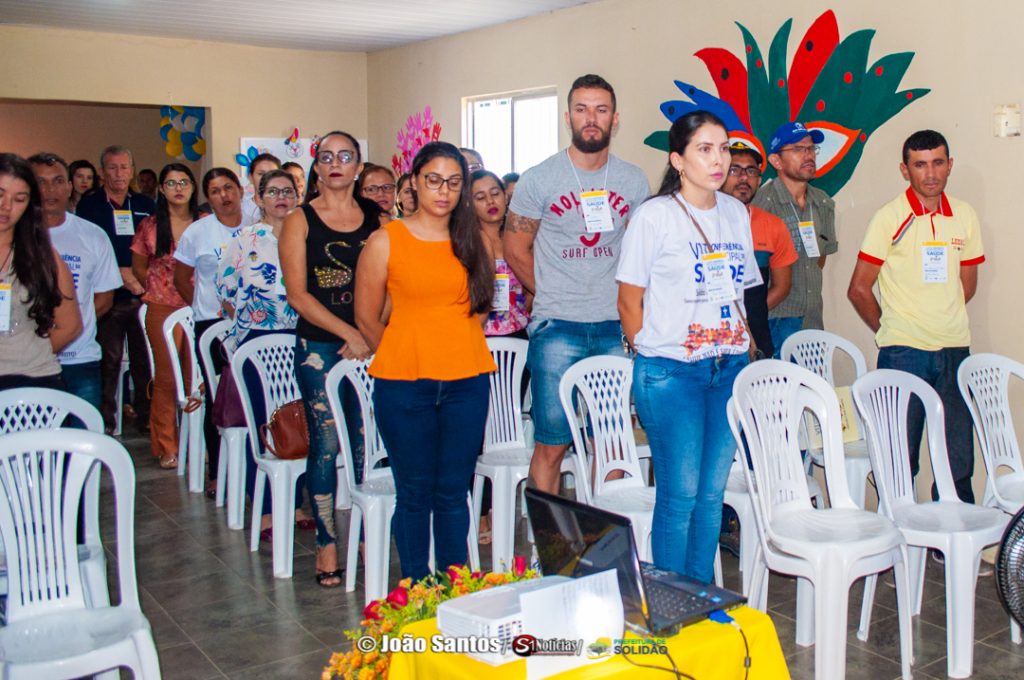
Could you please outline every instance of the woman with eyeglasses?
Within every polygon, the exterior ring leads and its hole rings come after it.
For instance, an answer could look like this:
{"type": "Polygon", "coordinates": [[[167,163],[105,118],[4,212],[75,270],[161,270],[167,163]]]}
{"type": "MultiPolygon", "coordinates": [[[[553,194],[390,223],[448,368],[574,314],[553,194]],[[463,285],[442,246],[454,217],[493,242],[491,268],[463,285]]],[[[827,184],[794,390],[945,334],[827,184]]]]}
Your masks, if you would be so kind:
{"type": "MultiPolygon", "coordinates": [[[[261,218],[258,223],[244,228],[229,242],[221,258],[216,281],[218,296],[233,322],[230,334],[223,342],[229,354],[249,340],[270,333],[293,333],[298,318],[296,312],[288,303],[280,263],[278,245],[285,218],[296,206],[298,193],[293,176],[287,170],[272,170],[262,175],[259,186],[253,194],[261,218]]],[[[230,410],[238,413],[240,408],[238,392],[232,380],[226,382],[222,376],[216,399],[232,400],[232,408],[215,402],[215,411],[223,414],[230,410]]],[[[254,367],[247,364],[244,371],[251,405],[257,417],[265,412],[261,391],[255,388],[258,378],[254,367]]],[[[270,494],[264,494],[260,537],[263,542],[272,542],[272,511],[270,494]]],[[[296,496],[296,523],[302,530],[313,530],[313,520],[301,509],[302,495],[300,491],[296,496]]],[[[251,499],[255,484],[256,466],[252,456],[246,455],[246,488],[251,499]]],[[[220,422],[221,427],[235,426],[242,423],[220,422]]]]}
{"type": "MultiPolygon", "coordinates": [[[[356,179],[362,169],[359,145],[351,134],[334,130],[318,140],[309,185],[316,188],[316,196],[286,217],[279,246],[288,303],[297,311],[295,367],[307,417],[310,441],[306,478],[310,500],[314,508],[317,535],[316,582],[327,589],[341,585],[334,507],[337,472],[335,463],[339,444],[325,389],[325,376],[342,359],[366,359],[372,351],[355,323],[354,300],[357,260],[368,238],[380,226],[380,206],[355,192],[356,179]]],[[[354,474],[358,484],[362,478],[362,419],[355,391],[346,382],[342,389],[342,403],[354,460],[354,474]]]]}
{"type": "Polygon", "coordinates": [[[388,168],[370,163],[366,163],[358,181],[358,190],[362,196],[376,202],[384,214],[391,218],[395,215],[396,201],[396,183],[394,173],[388,168]]]}
{"type": "Polygon", "coordinates": [[[496,370],[481,327],[491,306],[494,287],[492,267],[476,221],[467,186],[468,169],[459,149],[449,143],[433,142],[424,146],[414,158],[411,175],[420,202],[415,215],[391,222],[370,238],[360,259],[357,278],[356,317],[360,329],[376,353],[369,372],[376,379],[373,397],[377,424],[388,454],[397,494],[393,525],[403,576],[416,580],[427,576],[432,525],[437,569],[443,573],[451,564],[466,564],[469,517],[467,500],[475,463],[483,438],[488,406],[489,374],[496,370]],[[388,297],[392,308],[389,320],[383,321],[388,297]]]}
{"type": "Polygon", "coordinates": [[[748,364],[749,331],[743,307],[743,290],[761,283],[752,243],[749,213],[740,201],[720,191],[731,163],[727,128],[716,115],[698,110],[677,118],[669,130],[669,164],[659,191],[632,214],[623,242],[616,277],[619,283],[618,308],[626,340],[638,352],[633,365],[633,384],[637,413],[649,439],[657,484],[651,540],[655,565],[707,583],[711,581],[720,531],[724,490],[736,447],[726,422],[726,407],[736,375],[748,364]]]}
{"type": "Polygon", "coordinates": [[[69,211],[74,212],[79,200],[87,193],[99,187],[99,178],[95,168],[89,160],[81,159],[72,162],[68,168],[69,179],[72,185],[72,191],[69,203],[69,211]]]}
{"type": "MultiPolygon", "coordinates": [[[[175,261],[174,285],[184,300],[191,303],[195,321],[195,356],[198,356],[198,343],[203,333],[223,316],[216,289],[216,276],[223,250],[244,224],[242,205],[243,191],[237,175],[228,168],[214,167],[202,176],[203,191],[210,204],[213,214],[202,217],[189,226],[181,237],[174,255],[175,261]]],[[[214,498],[215,493],[220,437],[213,420],[212,408],[205,408],[204,413],[204,438],[207,450],[208,476],[207,497],[214,498]]],[[[216,341],[212,347],[214,370],[220,373],[226,363],[216,341]]],[[[200,363],[205,382],[210,383],[204,366],[200,363]]]]}
{"type": "Polygon", "coordinates": [[[417,201],[415,193],[412,187],[411,178],[411,174],[405,173],[398,178],[397,185],[397,204],[399,217],[411,216],[417,210],[417,201]]]}
{"type": "MultiPolygon", "coordinates": [[[[174,286],[175,259],[174,253],[181,236],[189,226],[200,217],[194,176],[186,164],[172,163],[164,166],[159,175],[156,212],[141,222],[132,242],[132,270],[137,280],[143,283],[145,290],[142,299],[147,306],[145,330],[151,344],[154,367],[150,428],[151,451],[164,469],[177,467],[178,449],[178,427],[176,415],[176,389],[170,358],[162,330],[164,322],[170,314],[188,305],[174,286]]],[[[190,361],[191,352],[186,351],[185,335],[179,332],[175,337],[177,353],[183,362],[190,361]]]]}

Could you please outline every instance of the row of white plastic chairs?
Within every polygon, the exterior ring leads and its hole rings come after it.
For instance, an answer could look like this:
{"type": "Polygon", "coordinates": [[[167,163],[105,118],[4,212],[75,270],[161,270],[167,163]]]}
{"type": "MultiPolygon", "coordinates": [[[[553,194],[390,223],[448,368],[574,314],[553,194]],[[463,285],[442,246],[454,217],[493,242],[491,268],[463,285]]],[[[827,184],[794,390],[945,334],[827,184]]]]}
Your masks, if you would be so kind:
{"type": "Polygon", "coordinates": [[[135,473],[132,458],[119,442],[103,434],[103,421],[98,411],[82,399],[61,391],[38,388],[23,388],[0,391],[0,534],[3,540],[3,570],[0,593],[6,596],[5,621],[0,630],[0,676],[7,678],[73,678],[95,675],[103,680],[117,679],[119,666],[129,668],[136,679],[159,680],[160,665],[149,622],[140,609],[135,566],[134,535],[135,473]],[[114,508],[119,604],[110,606],[105,553],[100,534],[100,483],[103,472],[109,475],[112,502],[102,506],[114,508]],[[61,428],[69,416],[77,419],[86,430],[61,428]]]}

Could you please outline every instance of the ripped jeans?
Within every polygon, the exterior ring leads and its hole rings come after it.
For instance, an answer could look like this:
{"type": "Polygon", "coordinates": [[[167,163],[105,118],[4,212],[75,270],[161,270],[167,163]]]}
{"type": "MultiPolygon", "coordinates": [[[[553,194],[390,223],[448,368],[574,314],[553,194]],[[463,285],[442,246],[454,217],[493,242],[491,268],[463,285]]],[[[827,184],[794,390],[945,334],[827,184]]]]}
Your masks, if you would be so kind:
{"type": "MultiPolygon", "coordinates": [[[[330,409],[325,388],[326,375],[343,357],[338,353],[344,343],[340,341],[315,341],[297,337],[295,352],[295,366],[299,389],[303,399],[310,436],[310,448],[307,460],[306,483],[315,521],[317,545],[323,547],[337,542],[337,532],[334,515],[335,494],[338,477],[336,459],[340,449],[334,419],[330,409]]],[[[364,452],[361,411],[355,390],[347,380],[342,382],[342,407],[349,439],[352,444],[356,484],[361,483],[364,452]]]]}

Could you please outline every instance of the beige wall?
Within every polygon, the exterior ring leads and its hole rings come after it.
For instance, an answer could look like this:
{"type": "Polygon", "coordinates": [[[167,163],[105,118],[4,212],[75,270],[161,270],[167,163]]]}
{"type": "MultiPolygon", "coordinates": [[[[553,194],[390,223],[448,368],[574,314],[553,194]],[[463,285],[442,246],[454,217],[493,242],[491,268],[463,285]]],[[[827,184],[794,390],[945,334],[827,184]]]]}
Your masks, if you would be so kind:
{"type": "MultiPolygon", "coordinates": [[[[172,159],[165,153],[163,140],[159,136],[160,116],[159,107],[149,106],[98,105],[61,102],[15,101],[0,101],[0,149],[27,156],[42,150],[57,153],[69,161],[85,158],[98,168],[100,152],[109,144],[121,144],[132,150],[138,170],[149,167],[157,172],[172,159]]],[[[201,162],[185,162],[198,177],[201,170],[201,162]]]]}
{"type": "MultiPolygon", "coordinates": [[[[876,353],[870,332],[856,316],[844,295],[864,229],[874,210],[906,187],[898,172],[899,148],[909,132],[929,126],[948,136],[956,164],[948,191],[972,203],[982,218],[988,262],[981,267],[978,295],[970,306],[974,351],[994,351],[1020,358],[1024,317],[1015,311],[1020,282],[1018,253],[1024,252],[1024,230],[1017,228],[1024,139],[993,139],[990,112],[996,104],[1021,102],[1024,92],[1017,28],[1024,22],[1024,5],[1003,1],[986,4],[984,13],[956,0],[910,0],[894,3],[833,2],[842,38],[864,27],[876,29],[870,60],[901,50],[917,53],[901,86],[932,88],[932,92],[886,123],[869,141],[854,177],[836,197],[840,253],[828,262],[824,295],[826,327],[857,342],[873,367],[876,353]]],[[[561,99],[575,76],[588,72],[601,73],[617,88],[621,122],[612,150],[644,168],[655,186],[667,159],[641,142],[651,131],[668,127],[657,107],[662,100],[680,98],[672,82],[677,77],[714,92],[714,86],[702,62],[691,55],[700,48],[717,45],[738,54],[744,45],[734,21],[740,21],[752,32],[765,54],[777,27],[793,16],[789,55],[810,24],[826,7],[819,3],[788,0],[759,5],[733,0],[705,3],[670,0],[607,0],[496,27],[368,55],[370,147],[394,146],[394,135],[409,114],[429,104],[449,141],[461,141],[461,97],[557,84],[561,99]]]]}
{"type": "Polygon", "coordinates": [[[207,124],[208,164],[234,167],[233,155],[238,152],[239,136],[285,136],[296,125],[305,136],[340,127],[361,138],[367,135],[366,77],[366,54],[275,49],[207,42],[0,25],[2,77],[0,81],[0,98],[162,105],[169,104],[210,107],[211,114],[207,124]]]}

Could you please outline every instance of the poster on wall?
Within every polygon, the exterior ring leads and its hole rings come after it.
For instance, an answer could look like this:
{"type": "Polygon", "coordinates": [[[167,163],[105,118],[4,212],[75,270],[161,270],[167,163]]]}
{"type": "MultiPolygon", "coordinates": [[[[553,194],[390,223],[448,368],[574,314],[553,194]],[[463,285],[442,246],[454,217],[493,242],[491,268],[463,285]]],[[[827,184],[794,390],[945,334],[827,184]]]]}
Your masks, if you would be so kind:
{"type": "MultiPolygon", "coordinates": [[[[302,166],[304,173],[308,176],[309,170],[313,162],[313,149],[319,137],[301,137],[297,128],[293,128],[292,134],[286,137],[240,137],[239,152],[235,157],[238,166],[238,174],[246,193],[252,193],[253,189],[248,182],[249,164],[260,153],[270,153],[280,159],[282,163],[295,162],[302,166]]],[[[363,160],[368,157],[368,145],[366,139],[357,139],[363,160]]]]}

